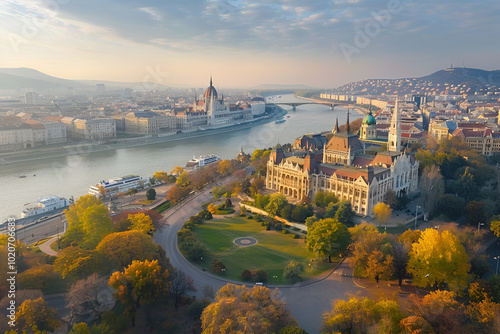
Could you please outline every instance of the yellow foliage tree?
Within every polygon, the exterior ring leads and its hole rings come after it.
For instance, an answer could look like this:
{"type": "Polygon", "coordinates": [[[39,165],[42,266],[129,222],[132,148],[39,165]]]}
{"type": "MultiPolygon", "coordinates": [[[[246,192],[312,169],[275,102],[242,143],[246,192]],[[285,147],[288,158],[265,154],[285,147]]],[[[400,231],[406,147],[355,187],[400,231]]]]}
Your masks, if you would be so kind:
{"type": "Polygon", "coordinates": [[[184,168],[179,166],[175,166],[177,167],[174,167],[172,171],[171,170],[170,174],[175,175],[180,175],[184,172],[184,168]]]}
{"type": "Polygon", "coordinates": [[[169,174],[163,171],[158,171],[153,174],[153,177],[159,182],[167,183],[169,174]]]}
{"type": "Polygon", "coordinates": [[[222,176],[227,176],[231,174],[234,170],[233,164],[232,164],[231,160],[223,160],[219,162],[217,169],[217,173],[218,173],[222,176]]]}
{"type": "Polygon", "coordinates": [[[207,208],[207,209],[210,213],[215,214],[217,213],[217,209],[215,205],[212,203],[210,203],[207,208]]]}
{"type": "Polygon", "coordinates": [[[57,318],[57,313],[54,309],[50,307],[44,299],[41,297],[34,300],[27,300],[22,303],[17,311],[16,317],[17,327],[21,330],[31,331],[35,327],[39,330],[52,332],[61,325],[57,318]]]}
{"type": "Polygon", "coordinates": [[[379,223],[379,225],[387,223],[388,220],[392,214],[392,210],[390,206],[389,205],[382,202],[379,202],[374,206],[373,211],[375,218],[379,223]]]}
{"type": "Polygon", "coordinates": [[[420,239],[412,245],[412,249],[409,254],[410,259],[406,270],[413,275],[413,280],[416,285],[423,287],[430,285],[448,284],[453,288],[458,288],[466,285],[467,281],[468,272],[470,268],[469,260],[463,247],[458,238],[448,231],[444,231],[440,234],[436,229],[426,229],[421,235],[420,239]]]}
{"type": "Polygon", "coordinates": [[[135,214],[130,214],[128,215],[128,219],[131,223],[130,230],[134,230],[139,231],[143,233],[151,235],[152,233],[155,229],[150,216],[143,213],[139,213],[135,214]]]}
{"type": "Polygon", "coordinates": [[[133,327],[135,324],[135,315],[138,308],[142,306],[148,305],[156,301],[165,296],[168,292],[171,284],[168,280],[169,274],[168,270],[163,270],[156,260],[150,261],[146,260],[144,261],[134,261],[122,272],[116,272],[111,275],[108,284],[116,291],[115,296],[125,307],[125,311],[131,318],[133,327]]]}
{"type": "Polygon", "coordinates": [[[95,249],[109,260],[118,268],[122,268],[131,264],[133,260],[138,260],[142,261],[147,259],[151,259],[153,255],[158,252],[158,248],[150,237],[139,231],[124,231],[107,235],[99,244],[95,249]]]}

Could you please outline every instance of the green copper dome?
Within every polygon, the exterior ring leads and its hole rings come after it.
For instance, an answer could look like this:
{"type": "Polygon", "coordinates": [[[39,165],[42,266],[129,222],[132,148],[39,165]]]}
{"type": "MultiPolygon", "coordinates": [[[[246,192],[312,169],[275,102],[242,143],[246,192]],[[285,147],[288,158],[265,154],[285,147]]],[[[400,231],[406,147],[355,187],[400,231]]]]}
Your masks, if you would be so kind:
{"type": "Polygon", "coordinates": [[[369,114],[364,117],[362,123],[368,125],[372,125],[376,124],[376,120],[374,116],[372,114],[370,110],[369,114]]]}

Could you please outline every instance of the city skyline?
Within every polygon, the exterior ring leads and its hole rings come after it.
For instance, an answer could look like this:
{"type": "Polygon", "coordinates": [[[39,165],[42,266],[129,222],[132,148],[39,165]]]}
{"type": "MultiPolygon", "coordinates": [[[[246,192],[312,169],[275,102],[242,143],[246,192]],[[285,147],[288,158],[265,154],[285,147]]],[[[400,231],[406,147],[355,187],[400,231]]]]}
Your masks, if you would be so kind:
{"type": "Polygon", "coordinates": [[[298,0],[260,1],[191,0],[178,3],[155,1],[109,1],[105,2],[56,0],[23,2],[4,0],[0,13],[0,58],[2,67],[29,67],[60,78],[82,80],[87,79],[121,81],[151,81],[167,85],[206,86],[207,76],[214,75],[214,85],[221,87],[252,87],[261,84],[302,84],[314,87],[335,87],[349,82],[372,78],[418,77],[454,65],[492,70],[496,69],[499,52],[497,33],[500,23],[495,21],[500,11],[500,4],[491,0],[483,1],[481,6],[463,1],[442,1],[438,4],[432,2],[343,0],[302,2],[298,0]]]}

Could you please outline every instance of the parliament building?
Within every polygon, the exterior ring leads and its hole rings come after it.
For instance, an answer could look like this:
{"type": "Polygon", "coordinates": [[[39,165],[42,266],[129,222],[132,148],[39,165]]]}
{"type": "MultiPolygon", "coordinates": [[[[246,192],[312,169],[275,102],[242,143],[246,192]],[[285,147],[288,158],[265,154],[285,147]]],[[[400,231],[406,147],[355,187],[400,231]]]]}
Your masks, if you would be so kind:
{"type": "MultiPolygon", "coordinates": [[[[365,154],[364,145],[358,136],[350,132],[348,114],[346,132],[339,132],[338,120],[330,137],[327,141],[325,135],[306,135],[297,139],[292,146],[294,151],[286,152],[279,148],[274,149],[271,154],[267,166],[266,187],[280,192],[299,201],[307,197],[313,200],[317,192],[322,191],[332,193],[341,200],[349,200],[355,213],[364,216],[373,216],[373,206],[383,201],[387,191],[392,188],[398,196],[416,192],[418,184],[418,162],[414,156],[403,151],[401,145],[401,128],[397,101],[391,122],[386,151],[371,155],[365,154]]],[[[371,112],[363,120],[359,133],[363,139],[372,137],[376,122],[371,112]]]]}

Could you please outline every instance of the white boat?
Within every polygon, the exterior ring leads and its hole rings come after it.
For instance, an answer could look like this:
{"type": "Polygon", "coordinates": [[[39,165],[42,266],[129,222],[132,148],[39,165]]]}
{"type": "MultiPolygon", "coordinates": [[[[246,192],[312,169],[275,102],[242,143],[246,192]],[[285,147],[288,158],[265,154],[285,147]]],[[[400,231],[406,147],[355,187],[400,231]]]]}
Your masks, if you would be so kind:
{"type": "Polygon", "coordinates": [[[31,203],[27,203],[22,211],[21,216],[23,218],[34,216],[41,214],[48,213],[57,209],[64,208],[69,205],[68,201],[62,197],[52,195],[47,197],[41,197],[37,202],[31,203]]]}
{"type": "Polygon", "coordinates": [[[90,187],[88,193],[99,197],[103,197],[112,196],[117,194],[121,192],[127,192],[131,189],[135,189],[140,188],[146,183],[145,179],[139,176],[135,175],[131,175],[118,178],[100,181],[99,183],[90,187]]]}
{"type": "Polygon", "coordinates": [[[189,170],[196,169],[216,162],[220,160],[221,160],[217,155],[213,154],[209,155],[201,156],[198,159],[193,156],[192,160],[188,161],[185,168],[189,170]]]}
{"type": "Polygon", "coordinates": [[[282,118],[275,121],[276,125],[277,124],[283,123],[287,120],[282,118]]]}

